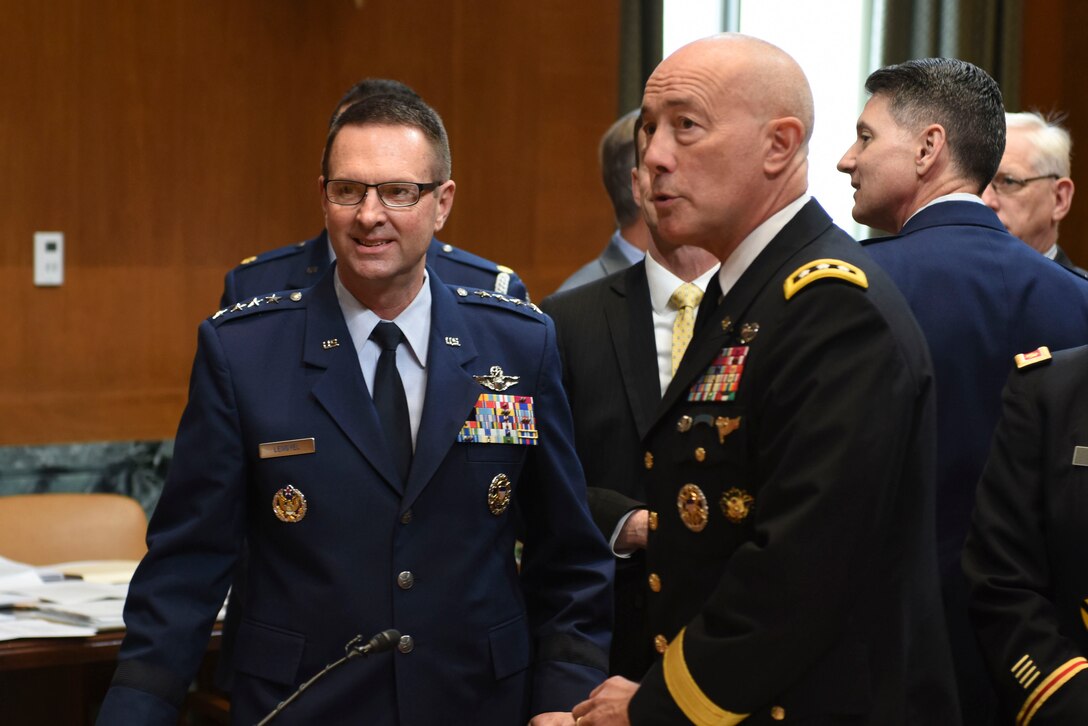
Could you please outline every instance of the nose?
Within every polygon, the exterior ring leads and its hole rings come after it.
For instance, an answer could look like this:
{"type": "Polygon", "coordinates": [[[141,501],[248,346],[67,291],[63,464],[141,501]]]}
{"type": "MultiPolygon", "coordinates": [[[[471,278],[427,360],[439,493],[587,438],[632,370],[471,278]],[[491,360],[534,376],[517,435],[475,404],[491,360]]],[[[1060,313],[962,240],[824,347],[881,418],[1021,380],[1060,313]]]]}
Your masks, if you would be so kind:
{"type": "Polygon", "coordinates": [[[844,154],[836,165],[837,170],[843,173],[850,174],[855,168],[855,157],[853,153],[853,147],[850,147],[844,154]]]}
{"type": "Polygon", "coordinates": [[[675,165],[675,159],[665,133],[660,131],[648,137],[643,153],[643,162],[651,172],[656,173],[672,171],[675,165]]]}
{"type": "Polygon", "coordinates": [[[982,192],[981,197],[983,201],[988,207],[996,212],[1000,207],[1000,203],[999,196],[994,192],[991,184],[988,184],[982,192]]]}
{"type": "Polygon", "coordinates": [[[365,189],[364,198],[359,202],[356,208],[356,219],[365,227],[373,227],[385,221],[385,213],[386,207],[382,204],[376,189],[372,188],[365,189]]]}

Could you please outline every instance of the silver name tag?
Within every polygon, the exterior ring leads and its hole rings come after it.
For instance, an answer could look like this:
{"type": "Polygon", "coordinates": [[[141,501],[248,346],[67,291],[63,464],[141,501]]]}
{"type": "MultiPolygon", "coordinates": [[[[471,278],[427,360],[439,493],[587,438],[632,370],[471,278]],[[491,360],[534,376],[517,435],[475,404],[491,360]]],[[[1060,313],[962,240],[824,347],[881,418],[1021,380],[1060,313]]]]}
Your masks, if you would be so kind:
{"type": "Polygon", "coordinates": [[[263,459],[307,454],[311,454],[315,452],[315,438],[307,438],[264,443],[259,444],[259,457],[263,459]]]}

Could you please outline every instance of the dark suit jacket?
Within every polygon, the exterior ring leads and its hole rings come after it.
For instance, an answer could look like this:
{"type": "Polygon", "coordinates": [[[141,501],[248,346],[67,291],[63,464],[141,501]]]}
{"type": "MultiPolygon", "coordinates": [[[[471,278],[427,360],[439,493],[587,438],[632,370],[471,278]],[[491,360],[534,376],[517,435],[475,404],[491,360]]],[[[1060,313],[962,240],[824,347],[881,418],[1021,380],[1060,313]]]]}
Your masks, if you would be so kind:
{"type": "Polygon", "coordinates": [[[937,489],[938,555],[961,700],[967,723],[989,725],[993,699],[967,614],[967,589],[959,563],[975,499],[975,487],[983,467],[1000,410],[1000,394],[1015,355],[1047,344],[1054,350],[1088,343],[1088,281],[1055,264],[1008,233],[994,212],[982,204],[958,201],[938,203],[915,214],[897,236],[865,241],[865,249],[887,271],[907,299],[928,342],[937,380],[937,489]]]}
{"type": "MultiPolygon", "coordinates": [[[[276,291],[300,289],[312,286],[324,273],[330,265],[327,231],[323,229],[320,234],[308,240],[269,251],[247,259],[226,274],[220,304],[224,308],[237,302],[247,302],[253,297],[276,291]]],[[[494,291],[528,301],[526,286],[513,271],[483,258],[432,238],[427,254],[427,263],[446,284],[454,284],[494,291]]]]}
{"type": "Polygon", "coordinates": [[[1066,268],[1078,273],[1083,277],[1088,277],[1088,271],[1076,265],[1072,261],[1060,246],[1057,249],[1056,255],[1054,261],[1066,268]]]}
{"type": "Polygon", "coordinates": [[[613,274],[631,266],[631,262],[613,239],[608,243],[599,256],[576,271],[561,284],[556,292],[562,292],[595,281],[613,274]]]}
{"type": "MultiPolygon", "coordinates": [[[[590,510],[604,537],[609,539],[623,515],[645,502],[642,438],[649,429],[661,399],[650,299],[644,261],[616,274],[546,298],[540,305],[555,320],[563,374],[563,383],[572,407],[575,429],[575,446],[586,474],[590,510]]],[[[649,666],[653,652],[644,628],[645,602],[645,564],[642,552],[617,561],[615,605],[616,617],[610,661],[610,672],[638,680],[649,666]]]]}
{"type": "Polygon", "coordinates": [[[223,601],[243,537],[248,543],[247,591],[233,659],[232,719],[250,725],[324,666],[342,656],[347,640],[393,626],[412,639],[411,646],[347,664],[291,705],[277,723],[366,723],[392,726],[524,722],[537,711],[568,710],[604,677],[610,615],[611,556],[588,515],[580,467],[573,449],[569,410],[562,390],[552,322],[529,308],[445,286],[431,270],[432,310],[425,405],[408,482],[399,483],[334,290],[332,268],[319,284],[291,298],[268,295],[259,306],[223,314],[201,324],[187,407],[178,432],[173,466],[150,525],[149,550],[130,586],[119,669],[98,720],[101,724],[176,723],[176,707],[200,662],[215,615],[223,601]],[[456,443],[481,394],[494,393],[472,378],[497,366],[520,379],[508,394],[532,397],[538,445],[456,443]],[[301,491],[308,504],[304,519],[288,524],[273,514],[273,497],[289,485],[301,491]],[[259,457],[260,443],[315,439],[315,453],[274,458],[259,457]],[[500,473],[512,483],[514,507],[497,511],[489,501],[500,473]],[[525,542],[519,573],[514,561],[515,537],[525,542]]]}
{"type": "Polygon", "coordinates": [[[647,674],[629,707],[632,725],[687,723],[733,724],[751,713],[745,724],[770,724],[781,718],[806,724],[951,725],[958,721],[936,576],[933,526],[933,378],[925,344],[904,300],[866,254],[812,201],[804,207],[757,257],[722,301],[708,289],[696,332],[644,443],[652,459],[646,494],[657,521],[650,534],[648,591],[650,628],[669,648],[647,674]],[[724,351],[742,368],[733,400],[698,400],[699,390],[716,390],[714,367],[724,351]],[[818,264],[840,260],[867,274],[865,288],[853,272],[833,273],[818,264]],[[788,300],[785,285],[793,280],[808,283],[788,300]]]}
{"type": "Polygon", "coordinates": [[[971,613],[981,645],[1002,703],[1002,723],[1088,724],[1088,635],[1086,602],[1088,590],[1088,456],[1074,462],[1075,447],[1088,447],[1088,346],[1055,354],[1051,364],[1039,363],[1011,373],[1003,395],[1004,406],[986,467],[979,483],[976,508],[962,563],[972,588],[971,613]]]}

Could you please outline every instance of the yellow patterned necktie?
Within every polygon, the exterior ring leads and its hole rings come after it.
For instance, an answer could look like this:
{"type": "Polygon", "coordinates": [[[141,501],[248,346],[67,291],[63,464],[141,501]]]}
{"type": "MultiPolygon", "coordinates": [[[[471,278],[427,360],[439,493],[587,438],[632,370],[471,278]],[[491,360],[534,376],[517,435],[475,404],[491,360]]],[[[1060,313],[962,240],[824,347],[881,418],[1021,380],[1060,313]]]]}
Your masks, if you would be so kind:
{"type": "Polygon", "coordinates": [[[684,283],[676,289],[670,298],[670,302],[677,307],[679,311],[674,321],[672,344],[672,374],[674,375],[688,345],[692,340],[696,310],[703,296],[703,290],[691,283],[684,283]]]}

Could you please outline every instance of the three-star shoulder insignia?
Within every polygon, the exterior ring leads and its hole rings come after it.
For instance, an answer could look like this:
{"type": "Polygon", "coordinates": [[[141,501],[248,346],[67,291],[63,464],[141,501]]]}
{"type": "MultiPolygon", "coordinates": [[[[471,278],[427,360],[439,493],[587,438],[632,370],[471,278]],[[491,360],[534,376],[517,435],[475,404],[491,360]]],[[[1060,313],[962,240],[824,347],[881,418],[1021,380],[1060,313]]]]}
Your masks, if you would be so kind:
{"type": "Polygon", "coordinates": [[[256,297],[238,302],[217,311],[211,316],[211,320],[218,321],[226,316],[233,318],[244,317],[236,314],[245,311],[256,312],[279,308],[284,300],[289,300],[296,303],[301,301],[304,295],[299,291],[292,291],[286,298],[275,293],[256,297]]]}
{"type": "Polygon", "coordinates": [[[454,291],[459,301],[464,302],[486,302],[497,301],[506,305],[494,305],[506,309],[525,311],[527,315],[530,310],[538,316],[543,316],[543,311],[535,304],[497,292],[493,292],[481,289],[476,289],[461,287],[455,287],[454,291]]]}
{"type": "Polygon", "coordinates": [[[1027,353],[1018,354],[1013,358],[1017,369],[1023,369],[1044,363],[1049,362],[1052,358],[1049,348],[1045,346],[1041,346],[1035,350],[1027,353]]]}
{"type": "Polygon", "coordinates": [[[788,276],[784,283],[784,294],[787,301],[811,283],[824,279],[839,279],[853,284],[863,289],[868,289],[868,282],[864,271],[854,265],[842,260],[824,258],[811,261],[798,268],[788,276]]]}

